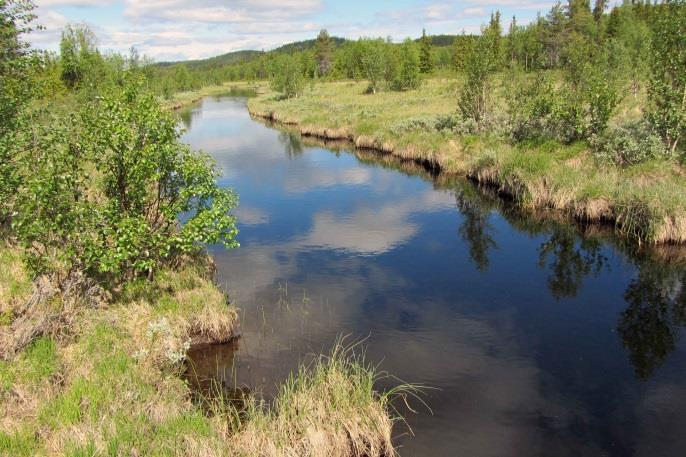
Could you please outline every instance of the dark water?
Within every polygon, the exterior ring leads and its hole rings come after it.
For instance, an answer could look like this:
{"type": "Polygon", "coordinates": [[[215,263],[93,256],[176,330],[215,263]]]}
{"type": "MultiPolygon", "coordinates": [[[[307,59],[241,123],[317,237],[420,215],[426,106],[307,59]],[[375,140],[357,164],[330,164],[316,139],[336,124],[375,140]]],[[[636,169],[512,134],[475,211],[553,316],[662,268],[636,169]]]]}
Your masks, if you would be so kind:
{"type": "Polygon", "coordinates": [[[241,309],[243,338],[233,347],[202,348],[191,355],[205,373],[215,373],[226,385],[261,390],[267,395],[309,354],[327,351],[339,335],[366,339],[367,359],[403,380],[435,387],[425,398],[433,414],[415,404],[420,413],[407,416],[415,436],[408,438],[402,425],[395,428],[403,456],[686,456],[686,346],[679,338],[686,320],[685,253],[674,248],[648,253],[633,253],[597,226],[584,228],[518,213],[503,201],[462,180],[432,177],[418,168],[368,154],[304,145],[298,136],[270,128],[249,118],[241,98],[209,99],[182,117],[188,128],[185,141],[214,155],[225,174],[220,183],[239,192],[240,249],[230,252],[213,249],[219,270],[218,279],[241,309]]]}

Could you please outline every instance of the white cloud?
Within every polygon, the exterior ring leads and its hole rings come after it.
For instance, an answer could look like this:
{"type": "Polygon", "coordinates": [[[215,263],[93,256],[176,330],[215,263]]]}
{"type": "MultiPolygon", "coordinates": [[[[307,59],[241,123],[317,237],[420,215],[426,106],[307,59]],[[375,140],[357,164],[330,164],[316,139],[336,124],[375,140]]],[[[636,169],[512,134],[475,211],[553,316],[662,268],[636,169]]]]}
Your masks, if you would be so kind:
{"type": "Polygon", "coordinates": [[[425,26],[429,34],[448,33],[478,33],[492,11],[504,8],[508,13],[522,11],[522,16],[517,15],[520,24],[524,24],[533,17],[533,10],[546,11],[554,3],[543,1],[490,0],[484,1],[417,1],[414,6],[394,9],[391,2],[373,6],[376,14],[363,15],[350,11],[344,14],[331,16],[336,9],[335,3],[322,0],[283,0],[279,2],[268,0],[198,0],[191,2],[184,0],[38,0],[38,22],[44,24],[48,30],[34,34],[30,39],[37,46],[57,51],[60,31],[68,22],[87,23],[96,32],[100,46],[105,51],[126,52],[132,45],[141,52],[157,60],[179,60],[204,58],[242,49],[267,50],[292,41],[313,38],[321,27],[325,27],[334,35],[356,40],[361,36],[390,36],[398,40],[408,36],[417,37],[425,26]]]}
{"type": "Polygon", "coordinates": [[[35,2],[38,7],[47,7],[70,6],[77,6],[88,7],[105,6],[114,3],[114,0],[48,0],[38,0],[35,2]]]}

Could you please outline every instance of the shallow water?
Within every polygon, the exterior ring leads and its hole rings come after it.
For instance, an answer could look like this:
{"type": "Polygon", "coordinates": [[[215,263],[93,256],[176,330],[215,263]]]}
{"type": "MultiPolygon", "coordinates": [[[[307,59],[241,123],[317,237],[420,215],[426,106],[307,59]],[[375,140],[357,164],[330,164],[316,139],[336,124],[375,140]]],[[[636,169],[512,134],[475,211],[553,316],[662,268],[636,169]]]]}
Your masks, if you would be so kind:
{"type": "MultiPolygon", "coordinates": [[[[211,247],[218,266],[218,280],[242,310],[242,338],[232,347],[201,348],[191,354],[201,375],[214,375],[229,387],[246,387],[272,395],[277,384],[310,354],[328,351],[340,335],[351,341],[364,338],[367,360],[405,381],[431,386],[424,399],[432,411],[415,402],[418,413],[406,416],[415,437],[401,424],[396,427],[396,440],[403,456],[683,456],[686,452],[686,346],[679,338],[686,321],[686,270],[678,260],[686,257],[677,248],[649,254],[632,253],[599,227],[580,227],[519,213],[503,201],[461,179],[433,178],[418,168],[373,155],[304,145],[299,136],[270,128],[249,118],[243,98],[208,99],[181,116],[188,129],[183,140],[212,154],[225,172],[219,183],[236,189],[242,201],[238,212],[241,248],[230,252],[211,247]]],[[[388,379],[379,388],[394,385],[388,379]]]]}

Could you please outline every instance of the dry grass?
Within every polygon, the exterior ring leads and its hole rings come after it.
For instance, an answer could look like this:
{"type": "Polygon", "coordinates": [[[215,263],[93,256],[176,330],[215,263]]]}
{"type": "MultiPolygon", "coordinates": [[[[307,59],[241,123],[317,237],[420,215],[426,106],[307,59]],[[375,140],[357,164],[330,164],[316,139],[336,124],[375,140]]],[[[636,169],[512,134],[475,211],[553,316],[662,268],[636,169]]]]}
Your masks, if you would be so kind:
{"type": "MultiPolygon", "coordinates": [[[[562,145],[555,142],[514,145],[500,137],[459,135],[420,128],[407,128],[408,119],[432,119],[454,113],[457,107],[457,96],[461,82],[442,79],[429,79],[420,90],[403,92],[384,92],[373,95],[365,94],[366,83],[345,81],[318,84],[297,99],[282,100],[269,92],[250,100],[248,105],[251,114],[294,125],[303,135],[326,138],[339,138],[345,135],[358,148],[378,151],[452,174],[468,176],[513,197],[522,207],[532,209],[554,209],[580,220],[614,223],[619,234],[647,243],[683,243],[686,239],[686,174],[684,168],[676,163],[657,160],[639,165],[623,168],[596,162],[585,144],[562,145]]],[[[618,109],[613,124],[639,117],[644,98],[627,96],[618,109]]],[[[504,95],[508,84],[496,82],[494,95],[498,105],[504,110],[504,95]]]]}
{"type": "Polygon", "coordinates": [[[364,360],[355,356],[353,348],[346,348],[338,344],[329,356],[320,356],[310,364],[303,366],[283,384],[273,405],[269,408],[253,399],[249,400],[246,408],[244,424],[231,439],[231,446],[234,455],[269,457],[335,457],[396,456],[391,437],[394,422],[389,403],[392,397],[414,391],[411,386],[404,386],[383,395],[377,394],[373,388],[378,376],[375,369],[364,364],[364,360]]]}
{"type": "MultiPolygon", "coordinates": [[[[248,399],[248,414],[224,408],[225,414],[210,414],[193,400],[188,386],[181,377],[184,357],[191,341],[215,342],[229,340],[235,333],[237,312],[213,283],[206,262],[196,260],[171,271],[162,272],[153,282],[141,281],[130,283],[104,306],[80,306],[62,326],[69,326],[69,338],[48,331],[35,335],[8,360],[0,361],[0,456],[62,455],[181,456],[201,457],[233,455],[296,456],[385,456],[394,454],[390,435],[393,422],[388,410],[389,395],[378,395],[372,388],[377,375],[349,353],[338,352],[304,367],[285,383],[271,409],[254,397],[248,399]]],[[[24,277],[19,265],[12,277],[24,277]]]]}

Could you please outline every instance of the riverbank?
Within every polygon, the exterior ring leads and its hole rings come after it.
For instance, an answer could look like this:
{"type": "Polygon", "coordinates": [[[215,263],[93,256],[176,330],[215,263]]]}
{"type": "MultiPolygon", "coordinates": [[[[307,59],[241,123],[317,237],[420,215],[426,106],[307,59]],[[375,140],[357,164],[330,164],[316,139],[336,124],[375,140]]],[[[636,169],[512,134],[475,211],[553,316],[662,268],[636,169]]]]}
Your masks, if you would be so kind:
{"type": "Polygon", "coordinates": [[[162,108],[168,111],[176,111],[194,104],[206,97],[211,97],[231,95],[256,94],[254,95],[266,93],[266,87],[264,84],[244,82],[231,82],[213,86],[208,86],[198,90],[175,93],[168,99],[161,99],[160,102],[162,108]]]}
{"type": "Polygon", "coordinates": [[[196,403],[183,377],[185,353],[193,343],[222,343],[235,338],[238,312],[213,282],[211,262],[207,259],[190,259],[177,269],[161,271],[153,281],[139,280],[128,284],[114,296],[94,293],[79,297],[57,292],[39,309],[27,308],[27,303],[40,303],[35,298],[40,288],[29,281],[18,250],[2,245],[0,251],[3,270],[0,276],[0,341],[3,351],[0,368],[0,455],[24,456],[41,455],[177,455],[189,456],[250,455],[318,455],[323,448],[328,456],[394,455],[390,436],[393,420],[389,413],[388,398],[372,390],[376,374],[352,355],[341,350],[304,366],[283,386],[272,407],[268,407],[252,394],[238,406],[222,395],[196,403]],[[15,352],[6,350],[26,334],[33,337],[15,352]],[[55,319],[47,323],[40,317],[48,314],[55,319]]]}
{"type": "MultiPolygon", "coordinates": [[[[496,187],[500,193],[513,199],[524,209],[554,209],[578,220],[613,224],[618,233],[641,244],[686,243],[686,172],[682,166],[672,161],[652,160],[635,166],[619,167],[596,161],[586,143],[565,145],[554,142],[511,144],[501,136],[460,134],[439,128],[440,119],[455,113],[460,82],[446,79],[433,79],[425,82],[420,90],[403,92],[384,92],[372,95],[365,94],[366,83],[353,81],[320,83],[297,98],[283,100],[271,91],[249,100],[248,107],[252,115],[296,128],[302,135],[329,139],[351,141],[358,149],[369,149],[419,163],[426,167],[449,174],[464,175],[483,184],[496,187]]],[[[629,99],[617,111],[622,118],[634,118],[640,111],[639,100],[629,99]]]]}

